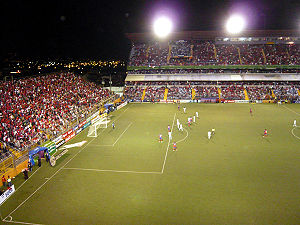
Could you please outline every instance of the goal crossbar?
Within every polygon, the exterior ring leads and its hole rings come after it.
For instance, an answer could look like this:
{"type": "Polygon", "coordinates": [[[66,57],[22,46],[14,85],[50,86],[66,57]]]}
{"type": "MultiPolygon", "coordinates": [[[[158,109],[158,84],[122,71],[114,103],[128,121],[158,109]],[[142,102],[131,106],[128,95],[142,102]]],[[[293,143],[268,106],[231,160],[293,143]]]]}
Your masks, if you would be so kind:
{"type": "Polygon", "coordinates": [[[88,137],[97,137],[97,130],[100,128],[106,128],[108,127],[108,123],[111,121],[106,117],[104,117],[102,118],[90,126],[87,136],[88,137]]]}

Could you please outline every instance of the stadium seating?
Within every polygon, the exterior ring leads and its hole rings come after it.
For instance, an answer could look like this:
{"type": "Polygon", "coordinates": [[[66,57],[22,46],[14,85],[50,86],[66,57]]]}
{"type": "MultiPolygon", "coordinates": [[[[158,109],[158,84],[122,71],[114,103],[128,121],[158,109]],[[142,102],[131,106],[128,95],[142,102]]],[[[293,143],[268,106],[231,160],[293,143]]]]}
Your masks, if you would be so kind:
{"type": "Polygon", "coordinates": [[[149,66],[178,65],[242,65],[295,65],[300,63],[300,46],[295,44],[291,45],[283,44],[238,44],[234,45],[230,44],[220,44],[216,45],[213,41],[188,40],[169,41],[170,51],[170,55],[168,47],[161,47],[159,42],[143,43],[138,43],[134,44],[130,55],[129,66],[149,66]]]}
{"type": "Polygon", "coordinates": [[[110,92],[82,79],[82,78],[71,73],[57,73],[49,75],[34,77],[19,80],[4,82],[0,82],[0,92],[1,96],[0,103],[0,120],[1,124],[0,133],[0,140],[8,146],[21,150],[29,147],[37,142],[46,140],[49,136],[55,136],[64,131],[72,121],[79,119],[92,111],[96,103],[99,103],[102,99],[110,97],[110,92]]]}
{"type": "Polygon", "coordinates": [[[144,101],[150,101],[154,100],[156,101],[164,99],[164,92],[165,88],[168,88],[167,100],[192,100],[192,89],[195,89],[195,99],[215,99],[219,98],[218,87],[221,92],[220,99],[231,100],[245,100],[245,96],[244,89],[246,89],[250,101],[251,100],[262,100],[275,99],[272,95],[272,90],[275,95],[276,99],[293,101],[299,99],[298,91],[300,88],[300,82],[291,82],[283,81],[277,82],[255,81],[236,82],[228,81],[222,81],[217,83],[216,81],[189,81],[191,82],[183,81],[139,81],[137,82],[127,82],[124,95],[128,100],[135,101],[141,101],[142,91],[147,87],[144,101]]]}

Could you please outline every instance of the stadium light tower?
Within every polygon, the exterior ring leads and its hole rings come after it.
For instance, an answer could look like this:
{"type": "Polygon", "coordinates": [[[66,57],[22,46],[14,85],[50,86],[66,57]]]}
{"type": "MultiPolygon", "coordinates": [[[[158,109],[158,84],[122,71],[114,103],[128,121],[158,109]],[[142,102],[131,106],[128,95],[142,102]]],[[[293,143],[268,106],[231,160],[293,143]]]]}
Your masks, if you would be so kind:
{"type": "Polygon", "coordinates": [[[154,21],[153,27],[154,29],[154,33],[160,38],[164,38],[168,36],[172,30],[173,26],[172,22],[169,18],[165,17],[160,17],[154,21]]]}
{"type": "Polygon", "coordinates": [[[246,23],[244,17],[240,15],[232,15],[227,21],[226,25],[226,29],[228,33],[233,34],[237,34],[243,31],[246,25],[246,23]]]}

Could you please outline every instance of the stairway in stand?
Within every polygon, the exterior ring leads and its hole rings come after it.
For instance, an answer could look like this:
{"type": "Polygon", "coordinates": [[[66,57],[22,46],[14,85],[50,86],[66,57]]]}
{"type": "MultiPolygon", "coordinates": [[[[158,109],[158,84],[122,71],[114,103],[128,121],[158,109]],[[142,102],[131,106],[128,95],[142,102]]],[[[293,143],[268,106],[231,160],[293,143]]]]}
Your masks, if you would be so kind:
{"type": "Polygon", "coordinates": [[[143,101],[145,97],[146,93],[146,89],[147,89],[146,87],[143,91],[142,98],[141,96],[141,101],[143,101]]]}
{"type": "Polygon", "coordinates": [[[244,88],[245,100],[249,100],[249,98],[246,88],[244,88]]]}
{"type": "Polygon", "coordinates": [[[167,100],[168,90],[166,87],[164,94],[164,100],[166,101],[167,100]]]}

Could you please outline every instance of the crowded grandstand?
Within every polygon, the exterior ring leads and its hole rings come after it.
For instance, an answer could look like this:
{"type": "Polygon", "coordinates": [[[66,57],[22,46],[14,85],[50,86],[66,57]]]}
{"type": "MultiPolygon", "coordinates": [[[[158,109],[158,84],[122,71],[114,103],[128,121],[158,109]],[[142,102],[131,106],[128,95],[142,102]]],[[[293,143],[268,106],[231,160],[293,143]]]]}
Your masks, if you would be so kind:
{"type": "Polygon", "coordinates": [[[0,119],[1,123],[0,136],[0,148],[2,153],[0,157],[10,156],[9,150],[20,152],[29,150],[38,143],[38,145],[48,140],[53,139],[63,133],[75,123],[81,122],[97,109],[99,109],[104,100],[110,99],[113,95],[108,89],[104,89],[91,82],[86,81],[81,77],[72,73],[64,72],[62,73],[57,73],[6,82],[0,81],[0,93],[2,97],[0,100],[0,119]]]}
{"type": "Polygon", "coordinates": [[[261,32],[255,36],[255,32],[247,32],[248,37],[243,36],[232,38],[219,38],[215,33],[203,32],[194,32],[182,33],[172,36],[178,40],[160,41],[150,40],[140,34],[132,34],[128,35],[132,43],[124,94],[129,100],[139,102],[185,100],[201,102],[224,102],[236,100],[253,101],[271,100],[276,102],[280,101],[299,102],[299,79],[297,75],[300,71],[299,65],[300,57],[300,39],[292,33],[287,37],[283,31],[281,34],[276,31],[261,32]]]}

